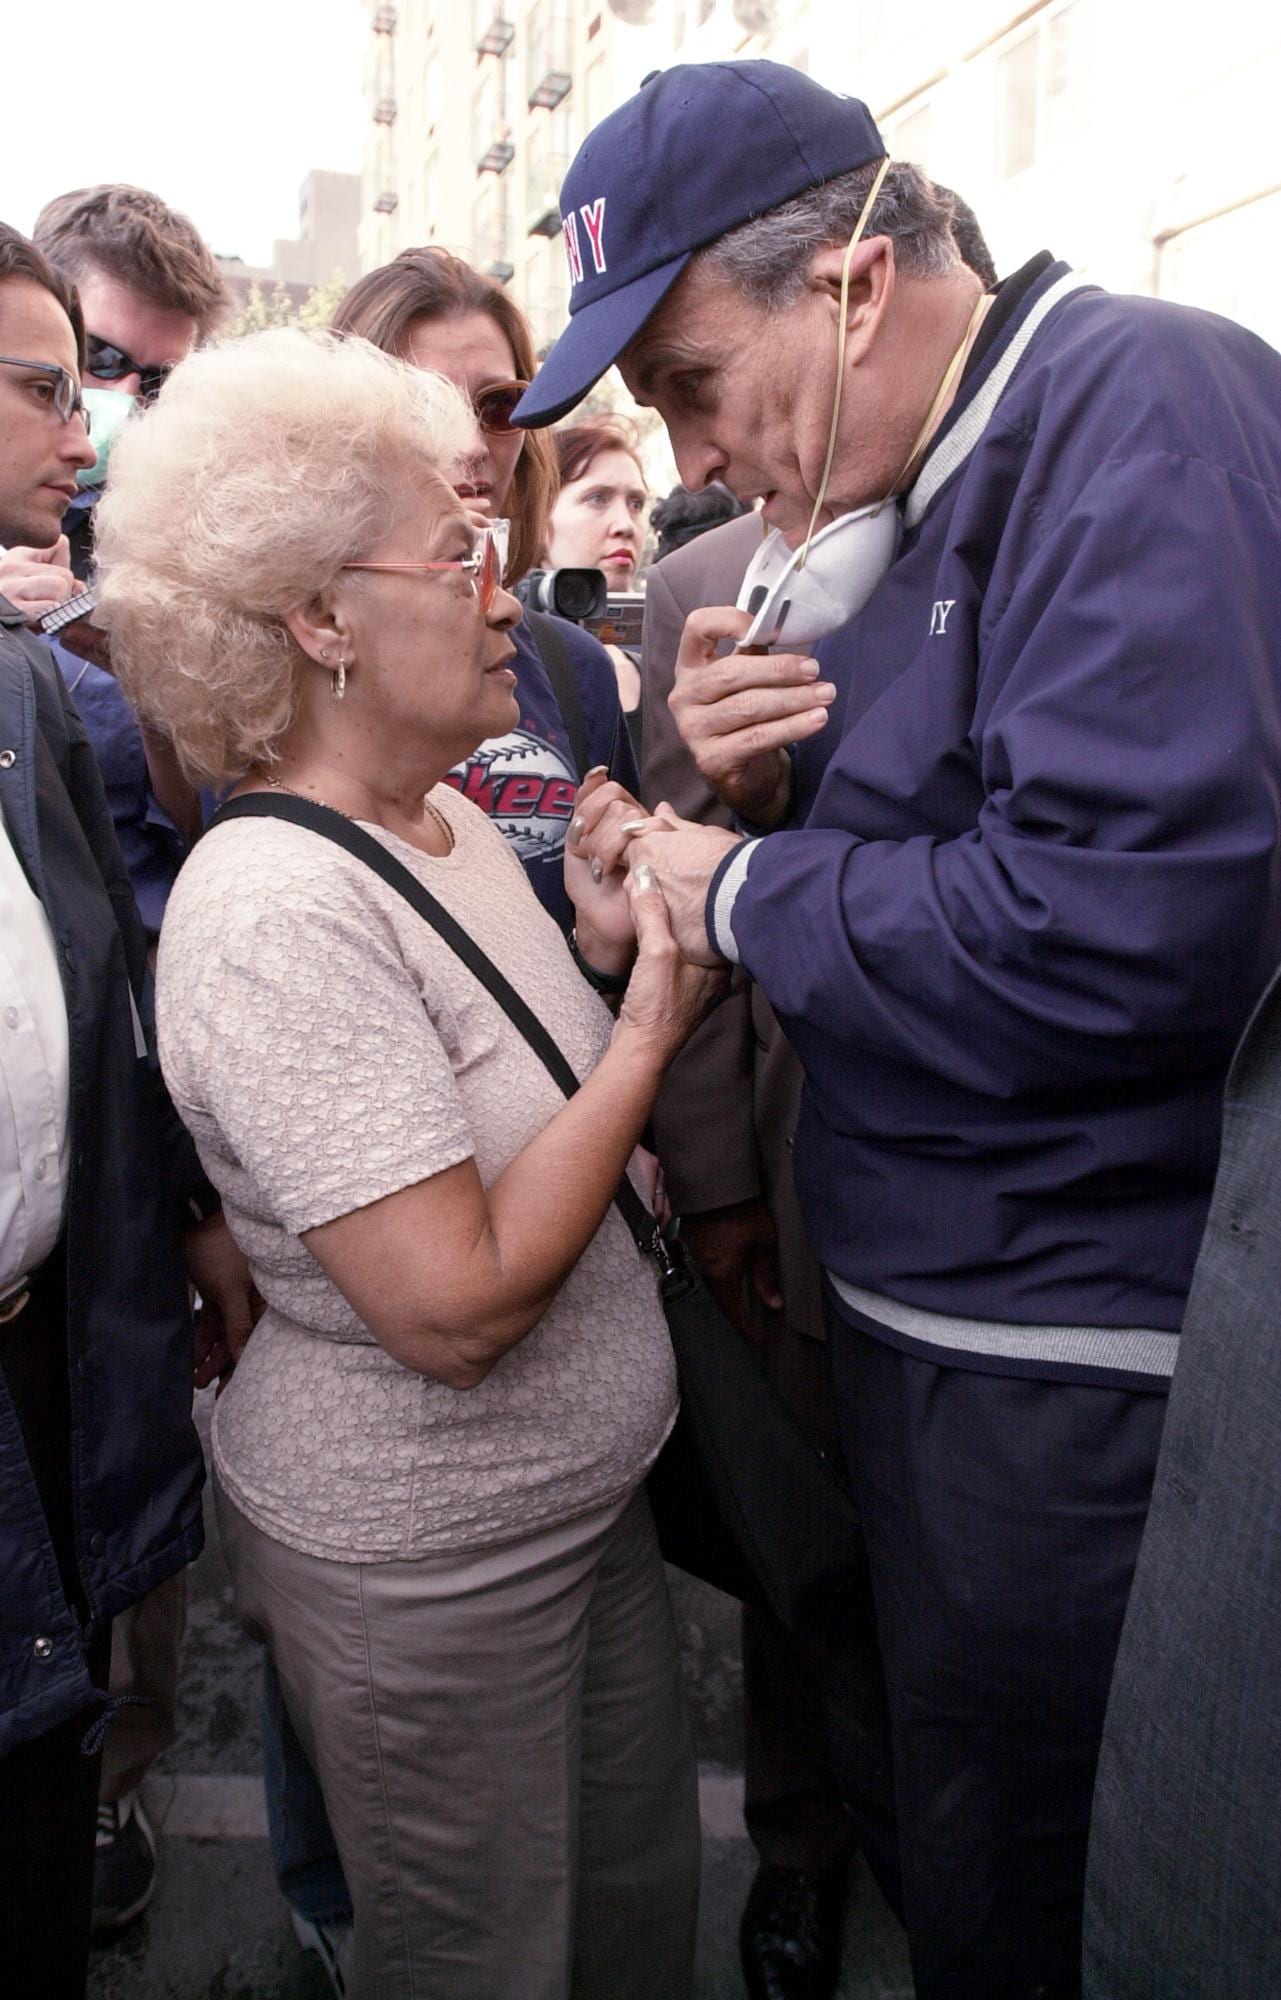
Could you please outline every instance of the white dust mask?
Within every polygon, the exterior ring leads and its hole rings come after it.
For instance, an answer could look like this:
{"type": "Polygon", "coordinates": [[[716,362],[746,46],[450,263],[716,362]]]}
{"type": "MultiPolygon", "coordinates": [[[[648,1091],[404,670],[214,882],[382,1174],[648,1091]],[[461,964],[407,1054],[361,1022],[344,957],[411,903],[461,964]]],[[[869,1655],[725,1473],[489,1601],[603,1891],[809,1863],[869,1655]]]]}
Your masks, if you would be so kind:
{"type": "Polygon", "coordinates": [[[106,478],[109,456],[115,436],[126,422],[134,416],[137,406],[134,396],[118,391],[89,387],[82,392],[90,441],[96,449],[97,455],[93,465],[77,472],[77,484],[81,489],[101,486],[106,478]]]}
{"type": "Polygon", "coordinates": [[[740,646],[753,647],[784,643],[789,650],[808,649],[855,617],[863,608],[895,558],[900,519],[898,507],[879,502],[839,517],[799,549],[791,549],[779,529],[767,535],[745,574],[737,608],[753,613],[753,622],[740,646]]]}

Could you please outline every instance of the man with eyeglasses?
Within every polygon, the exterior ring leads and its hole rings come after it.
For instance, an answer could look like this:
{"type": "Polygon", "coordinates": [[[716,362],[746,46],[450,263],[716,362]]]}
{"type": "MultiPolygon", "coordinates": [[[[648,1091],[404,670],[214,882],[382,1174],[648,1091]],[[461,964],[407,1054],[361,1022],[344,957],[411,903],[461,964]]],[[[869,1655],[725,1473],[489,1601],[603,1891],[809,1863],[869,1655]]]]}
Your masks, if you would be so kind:
{"type": "Polygon", "coordinates": [[[742,965],[771,1002],[806,1071],[794,1157],[806,1228],[825,1271],[829,1349],[841,1443],[865,1526],[889,1709],[895,1855],[858,1798],[863,1848],[904,1908],[918,2000],[1072,2000],[1079,1994],[1086,1842],[1105,1704],[1149,1496],[1197,1245],[1206,1224],[1231,1051],[1281,953],[1281,619],[1281,357],[1240,326],[1158,300],[1117,298],[1042,251],[992,290],[961,263],[937,189],[888,152],[865,105],[780,65],[752,62],[678,66],[653,78],[586,139],[560,190],[572,282],[570,319],[515,419],[540,426],[567,415],[611,364],[667,424],[683,481],[762,499],[768,542],[753,610],[701,609],[686,622],[671,702],[689,749],[740,828],[676,825],[629,836],[610,801],[581,851],[652,868],[688,956],[742,965]]]}
{"type": "MultiPolygon", "coordinates": [[[[104,184],[58,196],[39,213],[32,238],[62,277],[77,288],[86,331],[83,383],[93,407],[94,442],[104,440],[110,419],[157,396],[173,368],[216,327],[229,301],[216,261],[191,222],[146,189],[104,184]]],[[[115,1621],[111,1693],[130,1699],[108,1737],[104,1755],[94,1914],[95,1932],[117,1931],[144,1908],[154,1884],[154,1841],[138,1797],[142,1778],[173,1735],[185,1588],[180,1574],[115,1621]]],[[[79,621],[50,643],[97,754],[117,835],[149,940],[155,941],[171,884],[202,824],[201,801],[180,773],[167,746],[144,735],[119,691],[102,638],[90,621],[79,621]]],[[[46,546],[16,547],[0,558],[0,589],[34,618],[80,591],[92,575],[93,511],[102,485],[70,488],[46,546]]]]}
{"type": "MultiPolygon", "coordinates": [[[[189,1562],[200,1549],[201,1454],[191,1421],[192,1343],[188,1279],[205,1300],[208,1367],[226,1365],[228,1332],[246,1332],[252,1313],[247,1271],[160,1081],[151,1033],[148,955],[90,743],[48,648],[25,630],[26,611],[0,596],[0,1600],[0,1950],[20,1989],[65,1998],[83,1991],[93,1880],[99,1750],[112,1712],[106,1689],[111,1621],[189,1562]]],[[[0,541],[39,548],[54,538],[78,472],[94,460],[79,401],[84,330],[73,290],[22,235],[0,224],[0,541]]]]}

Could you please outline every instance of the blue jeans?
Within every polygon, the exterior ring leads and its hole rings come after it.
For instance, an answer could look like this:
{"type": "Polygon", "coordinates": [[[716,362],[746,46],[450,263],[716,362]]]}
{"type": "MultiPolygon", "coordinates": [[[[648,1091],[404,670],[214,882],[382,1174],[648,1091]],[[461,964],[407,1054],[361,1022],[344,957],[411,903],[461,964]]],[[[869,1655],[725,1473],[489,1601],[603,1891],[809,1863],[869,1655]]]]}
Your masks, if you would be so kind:
{"type": "Polygon", "coordinates": [[[271,1853],[280,1891],[297,1915],[318,1924],[351,1923],[353,1912],[346,1881],[332,1834],[321,1789],[288,1715],[281,1685],[269,1651],[264,1648],[261,1711],[264,1786],[271,1853]]]}

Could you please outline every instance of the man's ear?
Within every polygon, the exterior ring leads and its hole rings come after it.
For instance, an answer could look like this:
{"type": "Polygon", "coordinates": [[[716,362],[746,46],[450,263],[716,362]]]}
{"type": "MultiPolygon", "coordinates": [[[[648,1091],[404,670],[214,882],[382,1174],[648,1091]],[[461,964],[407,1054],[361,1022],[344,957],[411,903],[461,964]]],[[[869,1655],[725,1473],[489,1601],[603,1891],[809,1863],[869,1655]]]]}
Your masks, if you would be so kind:
{"type": "MultiPolygon", "coordinates": [[[[893,240],[885,235],[860,240],[850,259],[848,328],[845,352],[847,362],[856,366],[867,354],[891,302],[896,282],[896,266],[893,240]]],[[[847,245],[827,244],[813,254],[807,288],[823,300],[835,325],[838,318],[842,277],[847,245]]]]}

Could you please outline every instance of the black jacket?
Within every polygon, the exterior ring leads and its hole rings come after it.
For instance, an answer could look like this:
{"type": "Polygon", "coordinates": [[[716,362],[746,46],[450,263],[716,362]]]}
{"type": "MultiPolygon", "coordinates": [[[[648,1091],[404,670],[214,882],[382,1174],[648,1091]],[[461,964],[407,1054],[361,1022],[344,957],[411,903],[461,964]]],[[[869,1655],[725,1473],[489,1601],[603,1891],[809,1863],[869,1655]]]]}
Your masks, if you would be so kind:
{"type": "MultiPolygon", "coordinates": [[[[155,1056],[145,942],[90,744],[49,652],[22,629],[19,613],[0,597],[0,801],[9,835],[53,927],[67,1007],[70,1055],[70,1168],[61,1256],[65,1257],[75,1558],[92,1625],[117,1614],[199,1553],[203,1467],[191,1416],[193,1345],[180,1242],[190,1197],[205,1198],[208,1185],[164,1090],[155,1056]]],[[[93,1700],[80,1622],[67,1600],[13,1408],[0,1376],[0,1754],[86,1708],[93,1700]]]]}

